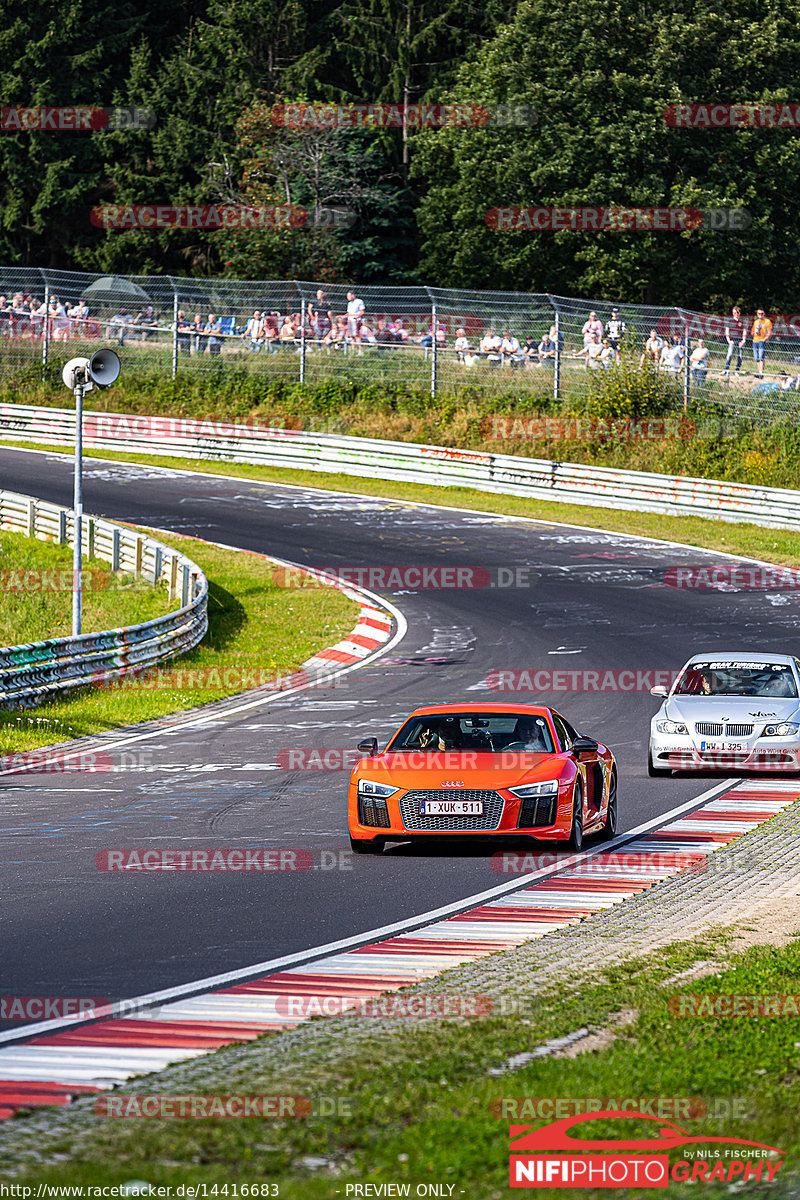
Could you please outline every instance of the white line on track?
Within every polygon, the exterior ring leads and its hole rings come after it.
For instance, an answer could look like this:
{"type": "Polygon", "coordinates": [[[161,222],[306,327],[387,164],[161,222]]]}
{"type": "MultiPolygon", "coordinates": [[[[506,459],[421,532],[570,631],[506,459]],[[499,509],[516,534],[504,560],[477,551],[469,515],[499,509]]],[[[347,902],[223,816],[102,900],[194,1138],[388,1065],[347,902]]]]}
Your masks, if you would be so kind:
{"type": "MultiPolygon", "coordinates": [[[[565,855],[556,865],[541,869],[445,906],[346,938],[235,970],[129,999],[131,1006],[142,1008],[165,1001],[190,996],[288,967],[302,965],[333,954],[430,924],[469,909],[505,894],[523,889],[538,879],[550,877],[578,863],[625,845],[640,835],[667,823],[676,816],[731,787],[737,781],[727,779],[692,799],[628,832],[578,855],[565,855]]],[[[84,1023],[78,1015],[37,1023],[0,1033],[0,1045],[84,1023]]]]}

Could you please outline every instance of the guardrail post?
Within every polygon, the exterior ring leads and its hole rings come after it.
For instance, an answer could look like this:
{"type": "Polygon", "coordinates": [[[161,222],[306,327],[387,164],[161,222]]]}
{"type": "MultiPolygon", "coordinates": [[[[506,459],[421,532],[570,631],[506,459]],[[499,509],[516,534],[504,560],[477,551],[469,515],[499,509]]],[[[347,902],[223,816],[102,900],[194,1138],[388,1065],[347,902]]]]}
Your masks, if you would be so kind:
{"type": "Polygon", "coordinates": [[[177,556],[173,554],[170,559],[169,574],[169,597],[170,601],[174,600],[177,594],[178,564],[178,560],[177,556]]]}
{"type": "Polygon", "coordinates": [[[67,542],[67,514],[66,510],[60,509],[58,516],[58,544],[64,544],[67,542]]]}
{"type": "Polygon", "coordinates": [[[181,607],[186,607],[190,601],[190,583],[191,579],[189,566],[184,564],[181,569],[182,578],[181,583],[181,607]]]}
{"type": "Polygon", "coordinates": [[[121,562],[121,530],[115,527],[112,532],[112,546],[111,563],[112,571],[116,572],[120,570],[121,562]]]}
{"type": "Polygon", "coordinates": [[[135,554],[134,563],[134,573],[137,577],[142,574],[144,547],[145,538],[140,535],[135,537],[134,550],[135,554]]]}
{"type": "Polygon", "coordinates": [[[34,498],[28,501],[27,512],[27,536],[33,538],[36,534],[36,502],[34,498]]]}
{"type": "Polygon", "coordinates": [[[156,546],[154,550],[153,579],[153,584],[157,585],[160,579],[162,568],[163,552],[160,546],[156,546]]]}
{"type": "Polygon", "coordinates": [[[94,518],[89,518],[88,520],[87,543],[87,555],[89,559],[93,559],[95,554],[95,522],[94,518]]]}

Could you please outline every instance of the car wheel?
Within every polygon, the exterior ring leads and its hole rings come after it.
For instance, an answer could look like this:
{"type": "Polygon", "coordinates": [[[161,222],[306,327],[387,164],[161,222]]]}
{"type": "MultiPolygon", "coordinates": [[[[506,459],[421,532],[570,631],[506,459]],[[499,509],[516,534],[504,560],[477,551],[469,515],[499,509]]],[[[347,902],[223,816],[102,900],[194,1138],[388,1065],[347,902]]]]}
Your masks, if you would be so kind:
{"type": "Polygon", "coordinates": [[[664,777],[672,774],[671,770],[668,768],[666,769],[655,767],[652,757],[652,750],[648,748],[648,775],[651,777],[664,777]]]}
{"type": "Polygon", "coordinates": [[[609,794],[606,819],[600,834],[600,840],[610,840],[614,838],[617,830],[618,810],[618,787],[616,770],[613,770],[611,776],[609,787],[609,794]]]}
{"type": "Polygon", "coordinates": [[[570,850],[580,852],[583,844],[583,807],[582,786],[581,777],[577,777],[573,793],[573,808],[571,829],[568,844],[570,850]]]}
{"type": "Polygon", "coordinates": [[[358,839],[354,839],[351,835],[350,840],[351,850],[357,854],[382,854],[384,842],[380,839],[368,839],[364,840],[358,839]]]}

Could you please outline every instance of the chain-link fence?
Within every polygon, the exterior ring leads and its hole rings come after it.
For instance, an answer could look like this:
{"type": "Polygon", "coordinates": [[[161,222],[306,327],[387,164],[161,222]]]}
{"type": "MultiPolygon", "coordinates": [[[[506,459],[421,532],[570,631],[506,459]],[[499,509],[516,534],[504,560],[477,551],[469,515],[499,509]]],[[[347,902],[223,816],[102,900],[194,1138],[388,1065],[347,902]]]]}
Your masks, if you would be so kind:
{"type": "Polygon", "coordinates": [[[683,309],[597,301],[540,294],[415,287],[324,285],[307,281],[248,281],[157,276],[104,276],[41,269],[0,267],[0,377],[8,379],[19,369],[56,362],[109,344],[124,352],[125,370],[171,374],[219,371],[231,367],[311,384],[345,377],[358,383],[402,384],[438,395],[472,383],[490,391],[536,392],[559,398],[583,391],[592,372],[653,371],[673,387],[676,407],[687,407],[693,399],[703,399],[736,416],[759,420],[795,415],[800,401],[800,318],[766,314],[772,332],[753,314],[702,314],[683,309]]]}

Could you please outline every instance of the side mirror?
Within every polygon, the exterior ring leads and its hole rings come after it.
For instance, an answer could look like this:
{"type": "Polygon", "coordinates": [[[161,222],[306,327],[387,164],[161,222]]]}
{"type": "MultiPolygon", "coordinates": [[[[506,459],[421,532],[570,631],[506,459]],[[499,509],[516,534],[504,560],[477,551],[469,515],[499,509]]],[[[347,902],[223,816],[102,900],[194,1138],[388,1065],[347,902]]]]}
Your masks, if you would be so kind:
{"type": "Polygon", "coordinates": [[[357,749],[362,752],[370,756],[376,755],[378,751],[378,742],[376,737],[369,737],[364,739],[357,744],[357,749]]]}
{"type": "Polygon", "coordinates": [[[572,748],[572,752],[576,759],[580,759],[582,754],[597,753],[599,745],[597,741],[589,737],[584,736],[580,736],[575,739],[572,748]]]}
{"type": "Polygon", "coordinates": [[[658,685],[650,688],[650,694],[657,697],[664,698],[668,697],[668,689],[662,685],[658,685]]]}

